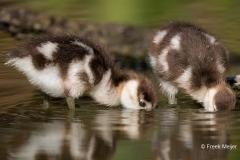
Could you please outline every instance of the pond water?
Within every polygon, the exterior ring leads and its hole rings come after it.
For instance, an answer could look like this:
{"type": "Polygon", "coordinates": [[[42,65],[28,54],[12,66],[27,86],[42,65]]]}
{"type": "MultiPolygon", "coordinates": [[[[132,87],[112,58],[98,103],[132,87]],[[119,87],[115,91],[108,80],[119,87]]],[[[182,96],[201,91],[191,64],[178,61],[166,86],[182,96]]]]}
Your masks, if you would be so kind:
{"type": "MultiPolygon", "coordinates": [[[[0,58],[0,150],[0,159],[64,159],[92,159],[103,160],[108,159],[117,160],[127,159],[148,160],[152,159],[156,160],[183,159],[240,159],[240,106],[238,102],[236,111],[209,113],[205,112],[201,106],[182,94],[178,97],[179,105],[167,105],[166,100],[159,92],[158,94],[159,100],[156,109],[151,111],[124,109],[120,107],[114,108],[109,108],[97,105],[92,99],[85,97],[77,100],[77,107],[75,111],[69,111],[64,99],[51,99],[51,107],[46,110],[43,107],[43,94],[30,84],[24,76],[16,70],[10,67],[4,66],[4,59],[1,53],[0,58]]],[[[7,51],[17,44],[18,42],[7,34],[0,31],[0,52],[7,51]]],[[[234,74],[239,73],[239,66],[231,66],[228,74],[234,74]]],[[[142,72],[155,82],[153,74],[149,71],[142,72]]]]}
{"type": "MultiPolygon", "coordinates": [[[[96,104],[92,99],[85,97],[77,100],[77,107],[75,111],[69,111],[66,103],[64,99],[51,99],[50,106],[47,110],[43,108],[43,94],[28,82],[26,77],[13,68],[4,66],[4,59],[2,53],[0,55],[0,160],[11,159],[31,160],[34,159],[69,159],[124,160],[172,160],[176,159],[187,160],[202,160],[213,159],[219,160],[224,159],[233,160],[240,159],[240,105],[238,101],[235,111],[209,113],[204,111],[201,105],[182,94],[178,96],[179,105],[168,105],[165,97],[158,92],[158,87],[154,76],[149,70],[141,72],[148,76],[154,83],[158,96],[158,101],[157,108],[151,111],[123,109],[122,107],[110,108],[96,104]]],[[[32,9],[38,11],[44,11],[55,16],[76,18],[80,16],[77,9],[85,7],[78,5],[72,5],[77,2],[73,0],[65,1],[57,8],[55,4],[60,2],[52,0],[45,3],[34,1],[22,1],[22,3],[12,4],[15,7],[24,7],[28,8],[32,5],[32,9]]],[[[190,20],[192,15],[181,11],[187,9],[196,10],[196,4],[190,4],[184,7],[177,2],[173,1],[169,1],[163,4],[161,9],[168,8],[172,2],[177,3],[180,9],[173,8],[169,11],[179,11],[180,15],[168,13],[165,17],[158,17],[158,21],[169,18],[178,18],[178,16],[187,16],[190,20]]],[[[240,28],[237,22],[230,21],[235,27],[227,32],[225,41],[229,44],[231,51],[239,52],[239,36],[233,33],[240,28]],[[232,39],[227,36],[233,36],[232,39]]],[[[10,50],[19,42],[3,31],[0,31],[0,53],[10,50]]],[[[221,17],[223,21],[212,21],[212,18],[218,17],[206,17],[206,14],[201,14],[200,9],[193,15],[197,15],[201,22],[210,26],[215,26],[221,23],[224,27],[228,24],[222,22],[228,21],[232,16],[221,17]]],[[[240,69],[239,64],[232,64],[227,72],[227,76],[235,75],[240,73],[240,69]]],[[[217,15],[221,13],[222,9],[220,4],[216,4],[210,1],[210,4],[217,6],[212,10],[207,7],[207,11],[216,13],[217,15]]],[[[125,20],[121,20],[116,14],[114,18],[122,22],[129,22],[136,17],[127,18],[131,13],[125,13],[125,20]]],[[[150,15],[150,9],[141,14],[147,13],[143,19],[154,21],[156,17],[150,15]]],[[[237,17],[240,14],[234,12],[238,5],[233,6],[229,1],[226,5],[233,7],[229,13],[237,17]]],[[[105,21],[116,21],[109,15],[105,15],[101,11],[102,15],[97,20],[106,17],[105,21]]],[[[197,3],[202,9],[206,10],[205,0],[197,3]]],[[[149,22],[136,19],[133,23],[141,25],[149,22]]],[[[137,1],[133,0],[132,7],[136,5],[137,1]]],[[[95,14],[101,13],[97,9],[95,14]]],[[[151,26],[158,25],[151,22],[151,26]]],[[[103,7],[105,3],[101,4],[97,4],[103,7]]],[[[216,31],[221,34],[221,29],[216,31]]],[[[143,2],[141,8],[145,7],[143,2]]],[[[154,8],[156,12],[157,4],[154,8]]],[[[183,4],[189,1],[185,0],[183,4]]],[[[80,13],[89,15],[84,12],[80,13]]],[[[137,12],[141,10],[134,10],[137,12]]]]}

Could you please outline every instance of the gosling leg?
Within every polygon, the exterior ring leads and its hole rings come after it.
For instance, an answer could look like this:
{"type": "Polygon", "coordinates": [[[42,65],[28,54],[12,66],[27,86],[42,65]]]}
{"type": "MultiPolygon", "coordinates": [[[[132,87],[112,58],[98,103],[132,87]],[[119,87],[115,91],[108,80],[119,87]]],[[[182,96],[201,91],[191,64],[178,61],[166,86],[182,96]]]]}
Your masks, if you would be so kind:
{"type": "Polygon", "coordinates": [[[159,78],[160,86],[159,84],[161,91],[162,89],[162,91],[168,98],[168,103],[171,104],[177,104],[177,98],[176,100],[175,96],[178,92],[178,88],[175,83],[167,81],[161,78],[159,78]]]}
{"type": "Polygon", "coordinates": [[[74,98],[70,97],[66,97],[66,99],[68,106],[69,109],[75,109],[75,103],[74,98]]]}
{"type": "Polygon", "coordinates": [[[177,104],[177,98],[175,98],[175,95],[169,95],[168,98],[168,103],[171,104],[177,104]]]}
{"type": "Polygon", "coordinates": [[[48,109],[50,105],[49,103],[50,97],[46,94],[44,94],[44,100],[43,105],[44,109],[48,109]]]}

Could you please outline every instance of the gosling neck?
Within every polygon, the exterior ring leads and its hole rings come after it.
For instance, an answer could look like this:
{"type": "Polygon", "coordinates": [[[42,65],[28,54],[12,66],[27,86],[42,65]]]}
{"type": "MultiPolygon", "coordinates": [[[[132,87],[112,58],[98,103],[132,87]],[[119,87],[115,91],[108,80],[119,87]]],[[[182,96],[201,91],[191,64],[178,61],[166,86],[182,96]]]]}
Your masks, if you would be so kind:
{"type": "Polygon", "coordinates": [[[217,88],[215,87],[208,89],[208,91],[207,91],[203,100],[203,105],[206,110],[211,111],[217,111],[217,109],[215,103],[215,98],[214,98],[217,92],[217,88]]]}
{"type": "Polygon", "coordinates": [[[116,106],[120,104],[121,95],[122,89],[124,85],[125,82],[120,82],[117,86],[113,84],[113,79],[111,70],[108,70],[103,76],[101,81],[89,91],[90,96],[95,100],[101,104],[108,106],[116,106]]]}
{"type": "Polygon", "coordinates": [[[138,90],[138,85],[139,85],[137,81],[135,80],[130,80],[126,82],[125,82],[122,88],[120,100],[121,100],[121,105],[122,103],[123,107],[134,109],[139,109],[137,108],[135,107],[140,105],[137,104],[138,100],[138,96],[137,98],[138,92],[137,94],[138,90]]]}

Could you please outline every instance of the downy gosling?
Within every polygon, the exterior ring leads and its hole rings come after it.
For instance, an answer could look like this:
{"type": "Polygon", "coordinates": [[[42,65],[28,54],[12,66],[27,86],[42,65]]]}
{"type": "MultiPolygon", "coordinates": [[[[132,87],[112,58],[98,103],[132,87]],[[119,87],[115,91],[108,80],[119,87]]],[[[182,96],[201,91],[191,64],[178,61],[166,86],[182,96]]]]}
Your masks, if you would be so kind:
{"type": "MultiPolygon", "coordinates": [[[[155,107],[155,93],[152,83],[144,76],[136,73],[132,71],[122,70],[115,66],[114,61],[114,57],[98,44],[86,38],[65,34],[51,34],[34,38],[23,44],[18,46],[15,50],[5,53],[8,59],[6,64],[14,67],[26,75],[31,84],[36,86],[45,93],[53,97],[66,97],[69,109],[75,109],[75,103],[74,99],[81,97],[85,94],[91,97],[100,104],[108,106],[116,106],[120,104],[125,108],[140,109],[151,109],[155,107]]],[[[48,101],[45,101],[45,105],[49,105],[48,101]]]]}
{"type": "Polygon", "coordinates": [[[192,24],[184,22],[171,22],[161,27],[154,36],[151,43],[151,47],[149,51],[149,57],[151,66],[159,81],[161,90],[168,98],[170,104],[176,104],[177,100],[175,97],[180,87],[182,89],[195,100],[203,104],[204,108],[209,111],[226,110],[231,110],[235,108],[236,96],[229,86],[225,83],[224,74],[229,62],[229,53],[225,46],[212,35],[200,28],[192,24]]]}

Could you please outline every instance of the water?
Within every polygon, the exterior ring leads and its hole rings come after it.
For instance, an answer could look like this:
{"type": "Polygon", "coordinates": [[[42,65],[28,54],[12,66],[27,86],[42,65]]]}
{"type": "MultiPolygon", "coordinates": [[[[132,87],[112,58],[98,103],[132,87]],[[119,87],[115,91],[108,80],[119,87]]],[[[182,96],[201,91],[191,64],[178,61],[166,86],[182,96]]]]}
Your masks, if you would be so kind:
{"type": "MultiPolygon", "coordinates": [[[[27,81],[26,77],[13,68],[4,66],[4,57],[0,54],[0,145],[0,160],[11,159],[42,159],[68,159],[125,160],[154,160],[187,159],[191,160],[222,159],[234,160],[240,158],[240,104],[237,103],[236,110],[229,112],[221,112],[211,113],[205,112],[200,104],[196,103],[182,93],[178,97],[179,104],[170,106],[162,95],[158,93],[159,100],[156,109],[151,111],[124,109],[120,107],[114,108],[108,108],[97,104],[91,99],[85,96],[77,101],[77,107],[75,112],[68,110],[67,105],[64,99],[51,99],[50,103],[51,107],[46,111],[43,107],[43,94],[39,91],[27,81]]],[[[58,14],[63,17],[69,17],[79,19],[78,6],[69,11],[63,7],[72,8],[73,1],[65,1],[56,9],[54,1],[49,1],[49,3],[41,3],[41,7],[36,1],[31,1],[32,8],[36,10],[40,9],[54,15],[58,14]],[[59,12],[62,10],[66,12],[59,12]]],[[[0,31],[0,53],[11,49],[19,43],[7,33],[0,31]]],[[[240,69],[239,64],[232,64],[229,69],[227,75],[234,75],[240,73],[240,69]]],[[[158,89],[154,76],[150,71],[142,72],[153,80],[156,90],[158,89]]],[[[224,40],[230,43],[234,41],[232,46],[239,46],[239,39],[235,41],[234,37],[224,40]]],[[[30,6],[29,1],[24,1],[20,4],[12,4],[16,6],[30,6]]],[[[212,26],[214,22],[210,23],[208,18],[199,20],[212,26]]],[[[174,17],[177,15],[167,15],[164,19],[174,17]]],[[[221,8],[219,4],[217,9],[213,10],[218,13],[218,8],[221,12],[221,8]]],[[[193,3],[184,7],[195,7],[193,3]]],[[[202,7],[205,6],[203,2],[198,6],[202,7]]],[[[183,10],[183,3],[178,10],[183,10]]],[[[165,8],[171,4],[165,3],[165,8]]],[[[140,24],[140,20],[133,23],[140,24]]],[[[131,21],[125,18],[124,22],[131,21]]],[[[84,11],[83,15],[89,15],[84,11]]],[[[233,47],[232,51],[238,51],[233,47]]],[[[237,26],[237,22],[232,26],[237,26]]],[[[152,23],[150,26],[157,25],[152,23]]],[[[107,22],[112,19],[106,19],[107,22]]],[[[234,7],[231,12],[234,12],[234,7]]]]}
{"type": "MultiPolygon", "coordinates": [[[[239,103],[235,111],[210,113],[205,112],[201,106],[182,94],[178,98],[180,104],[173,106],[166,105],[166,99],[162,95],[158,94],[159,100],[157,108],[152,111],[124,109],[120,107],[114,108],[109,108],[96,104],[92,99],[85,97],[77,101],[77,107],[74,113],[68,110],[67,105],[64,99],[51,99],[51,106],[47,111],[43,107],[43,94],[30,84],[25,77],[15,69],[3,65],[4,59],[1,54],[0,59],[0,100],[0,138],[0,159],[89,159],[110,159],[114,160],[127,159],[136,159],[140,160],[153,159],[162,159],[166,160],[171,159],[239,159],[240,143],[239,130],[240,132],[240,116],[239,103]],[[215,147],[212,145],[220,146],[220,148],[212,149],[206,147],[215,147]],[[223,149],[228,145],[233,149],[223,149]],[[204,144],[205,148],[201,149],[204,144]]],[[[0,31],[0,44],[1,52],[6,51],[15,46],[18,42],[5,33],[0,31]]],[[[232,66],[229,73],[233,74],[237,72],[238,67],[232,66]]],[[[148,77],[154,79],[151,72],[147,72],[148,77]]]]}
{"type": "Polygon", "coordinates": [[[101,159],[136,159],[140,160],[151,159],[232,159],[239,159],[239,111],[210,113],[206,113],[196,105],[183,105],[173,106],[161,105],[158,109],[151,111],[139,110],[133,110],[118,108],[108,108],[92,104],[90,99],[83,100],[82,104],[76,109],[75,114],[68,110],[64,101],[52,101],[50,110],[43,110],[42,105],[41,95],[34,97],[32,102],[18,104],[18,105],[1,112],[0,117],[0,138],[0,151],[1,159],[101,159]],[[221,149],[201,149],[201,145],[220,145],[221,149]],[[232,150],[228,149],[223,149],[222,145],[232,145],[232,150]]]}

